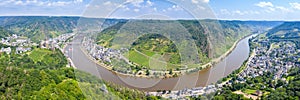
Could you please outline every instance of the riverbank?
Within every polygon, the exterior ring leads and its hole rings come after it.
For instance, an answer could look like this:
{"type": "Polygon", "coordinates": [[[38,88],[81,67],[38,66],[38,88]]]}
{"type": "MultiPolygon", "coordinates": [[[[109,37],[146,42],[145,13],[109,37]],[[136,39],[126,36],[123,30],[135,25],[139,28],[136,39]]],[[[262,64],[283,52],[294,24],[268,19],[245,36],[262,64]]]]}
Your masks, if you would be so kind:
{"type": "Polygon", "coordinates": [[[192,73],[201,71],[201,70],[209,68],[215,66],[215,64],[219,63],[220,62],[230,54],[236,47],[239,42],[244,39],[254,34],[250,34],[248,35],[247,35],[234,42],[234,43],[230,49],[225,53],[219,57],[212,60],[210,62],[203,65],[199,65],[200,67],[191,68],[183,70],[172,70],[171,73],[168,69],[168,71],[159,71],[155,70],[143,69],[139,71],[134,74],[129,74],[121,72],[120,72],[113,70],[113,67],[100,62],[101,61],[97,60],[90,55],[89,54],[81,45],[80,48],[84,53],[90,59],[95,63],[108,70],[114,73],[114,74],[128,76],[133,77],[150,78],[161,78],[161,79],[165,78],[169,78],[178,77],[183,75],[192,73]],[[158,72],[161,75],[157,75],[158,72]],[[156,73],[156,75],[152,74],[155,73],[156,73]],[[147,73],[148,70],[148,75],[147,73]]]}
{"type": "MultiPolygon", "coordinates": [[[[207,86],[203,86],[191,88],[186,88],[182,90],[175,90],[164,92],[161,91],[165,91],[167,90],[163,90],[154,92],[145,92],[148,94],[154,96],[160,96],[167,99],[173,98],[171,99],[181,99],[190,96],[203,96],[204,94],[208,94],[213,93],[217,91],[222,89],[223,86],[228,85],[228,84],[232,78],[231,76],[232,75],[235,76],[240,74],[248,65],[252,58],[256,55],[255,51],[252,50],[251,49],[248,57],[239,68],[234,71],[229,75],[223,78],[219,79],[219,81],[215,83],[211,84],[207,86]]],[[[246,38],[242,38],[242,40],[244,39],[246,38]]],[[[249,34],[248,36],[245,37],[249,37],[249,34]]],[[[250,35],[251,36],[254,34],[250,35]]],[[[240,42],[239,40],[238,42],[240,42]]]]}
{"type": "Polygon", "coordinates": [[[232,47],[228,50],[226,51],[228,52],[226,52],[219,57],[214,59],[210,62],[213,66],[217,63],[218,63],[223,60],[225,59],[223,58],[226,58],[236,47],[239,42],[244,39],[253,35],[255,34],[250,34],[248,35],[247,35],[241,38],[235,42],[234,43],[232,47]]]}

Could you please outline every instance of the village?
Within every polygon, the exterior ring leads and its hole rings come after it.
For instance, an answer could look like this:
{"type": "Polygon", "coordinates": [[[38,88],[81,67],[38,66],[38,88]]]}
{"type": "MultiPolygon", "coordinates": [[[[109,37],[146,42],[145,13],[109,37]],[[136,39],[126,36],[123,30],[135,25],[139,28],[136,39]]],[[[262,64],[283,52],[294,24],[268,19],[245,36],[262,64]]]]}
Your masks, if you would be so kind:
{"type": "MultiPolygon", "coordinates": [[[[220,83],[217,83],[213,85],[208,85],[204,87],[198,87],[189,89],[187,88],[182,90],[172,91],[170,91],[148,92],[147,95],[160,96],[164,98],[173,99],[186,99],[186,97],[192,97],[205,96],[215,92],[222,89],[222,87],[231,85],[235,82],[242,83],[246,83],[247,79],[252,78],[254,78],[258,76],[261,76],[267,73],[274,73],[274,77],[272,77],[273,80],[277,80],[279,79],[284,81],[288,80],[282,77],[288,75],[290,69],[294,67],[300,67],[300,49],[297,49],[297,48],[294,43],[285,41],[283,42],[272,42],[268,40],[261,40],[255,39],[251,41],[258,44],[255,48],[254,46],[252,53],[247,61],[245,69],[244,69],[236,75],[238,78],[233,80],[232,78],[229,78],[229,80],[224,81],[220,83]]],[[[256,95],[246,95],[253,99],[257,98],[262,95],[262,91],[257,91],[256,95]]],[[[245,93],[235,92],[238,94],[243,94],[245,93]]]]}
{"type": "Polygon", "coordinates": [[[68,34],[64,34],[57,36],[59,37],[53,38],[45,39],[41,41],[38,43],[36,43],[32,41],[28,38],[16,35],[17,34],[11,34],[13,35],[3,38],[1,38],[0,44],[6,45],[8,47],[2,47],[0,50],[0,52],[4,52],[8,54],[12,53],[14,50],[12,50],[12,47],[15,47],[15,52],[13,53],[18,54],[19,54],[27,52],[32,50],[33,48],[38,46],[40,48],[53,49],[57,48],[62,50],[63,47],[67,41],[69,39],[76,34],[72,33],[66,33],[68,34]]]}
{"type": "Polygon", "coordinates": [[[127,49],[124,49],[118,50],[110,48],[106,48],[102,46],[96,44],[92,39],[88,38],[84,38],[83,42],[82,40],[82,45],[86,50],[87,52],[88,50],[89,55],[90,55],[95,59],[107,64],[112,62],[111,59],[118,59],[127,61],[129,65],[129,62],[127,58],[123,57],[124,56],[120,53],[125,52],[123,51],[127,49]]]}

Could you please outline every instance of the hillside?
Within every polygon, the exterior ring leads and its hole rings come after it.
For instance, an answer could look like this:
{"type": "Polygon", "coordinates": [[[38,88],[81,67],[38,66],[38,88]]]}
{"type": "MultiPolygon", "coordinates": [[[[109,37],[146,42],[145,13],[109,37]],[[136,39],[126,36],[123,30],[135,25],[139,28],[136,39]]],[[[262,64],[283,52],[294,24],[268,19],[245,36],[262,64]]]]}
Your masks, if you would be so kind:
{"type": "Polygon", "coordinates": [[[115,24],[119,21],[123,21],[121,20],[112,19],[94,18],[74,17],[66,17],[36,16],[8,16],[6,17],[0,17],[0,27],[2,27],[6,30],[10,31],[17,34],[17,35],[24,36],[30,38],[35,42],[48,38],[52,38],[65,33],[69,33],[73,32],[74,28],[81,32],[86,31],[90,32],[99,31],[103,28],[105,28],[115,24]]]}
{"type": "Polygon", "coordinates": [[[243,23],[247,26],[249,26],[254,32],[258,31],[256,32],[261,31],[266,31],[273,28],[274,27],[275,27],[282,24],[283,23],[285,22],[279,21],[243,21],[243,23]]]}
{"type": "Polygon", "coordinates": [[[30,38],[34,41],[37,41],[48,38],[55,37],[61,34],[66,33],[70,33],[76,27],[77,23],[78,17],[41,17],[35,16],[37,17],[0,17],[0,26],[5,28],[6,29],[15,33],[18,35],[25,36],[30,38]]]}
{"type": "Polygon", "coordinates": [[[300,22],[286,22],[268,31],[266,36],[270,39],[274,41],[292,41],[292,42],[296,43],[298,49],[299,47],[300,49],[300,22]]]}
{"type": "MultiPolygon", "coordinates": [[[[201,41],[197,43],[191,44],[192,38],[202,40],[205,42],[204,36],[198,35],[193,36],[189,36],[188,31],[204,31],[200,29],[198,30],[192,30],[184,28],[182,25],[188,26],[188,23],[181,24],[180,22],[174,21],[149,20],[148,20],[134,20],[130,21],[123,21],[117,24],[112,26],[105,29],[100,33],[99,33],[97,38],[98,44],[103,46],[117,49],[124,48],[124,47],[130,49],[129,56],[128,58],[139,66],[154,67],[156,66],[151,66],[151,64],[159,64],[157,63],[166,64],[167,69],[176,68],[180,68],[180,65],[173,65],[178,64],[181,59],[185,63],[195,63],[199,62],[199,58],[195,58],[199,55],[194,54],[194,57],[186,58],[188,57],[179,57],[179,52],[189,53],[197,53],[199,49],[196,48],[192,49],[184,48],[184,46],[188,46],[191,48],[195,47],[194,45],[202,45],[208,44],[201,41]],[[155,63],[149,64],[148,60],[155,58],[155,63]],[[176,44],[178,50],[174,48],[176,44]],[[145,60],[140,60],[143,58],[145,60]],[[193,60],[186,60],[191,59],[193,60]]],[[[192,24],[188,28],[195,28],[195,24],[193,27],[192,24]]],[[[201,32],[192,32],[197,34],[201,32]]],[[[205,47],[204,51],[208,51],[205,47]]]]}
{"type": "Polygon", "coordinates": [[[273,38],[278,37],[287,38],[300,37],[300,22],[286,22],[284,23],[279,26],[275,27],[269,31],[268,30],[267,36],[271,37],[275,37],[273,38]]]}
{"type": "Polygon", "coordinates": [[[13,54],[15,53],[8,54],[4,53],[0,53],[0,100],[25,99],[37,99],[41,100],[52,99],[78,99],[82,100],[103,99],[112,99],[116,100],[123,99],[145,99],[147,98],[144,93],[137,90],[127,88],[103,81],[95,76],[82,71],[71,68],[66,67],[67,61],[64,55],[58,50],[50,51],[52,50],[34,48],[33,51],[22,54],[13,54]]]}
{"type": "MultiPolygon", "coordinates": [[[[167,62],[167,68],[170,69],[180,68],[180,65],[173,65],[182,62],[180,63],[204,64],[210,61],[211,59],[219,57],[231,48],[235,42],[245,36],[250,34],[254,31],[260,30],[254,27],[255,22],[250,24],[242,21],[229,21],[207,20],[177,20],[179,21],[171,20],[127,20],[107,28],[98,34],[97,39],[97,44],[106,47],[118,49],[122,48],[126,48],[130,49],[129,54],[129,60],[142,66],[148,66],[150,62],[146,63],[149,59],[150,61],[153,57],[160,61],[167,62]],[[146,61],[141,61],[141,59],[148,60],[146,61]],[[184,56],[186,55],[194,55],[192,56],[184,56]],[[186,52],[187,54],[181,54],[186,52]]],[[[260,26],[255,26],[262,28],[268,27],[263,24],[260,26]]]]}
{"type": "Polygon", "coordinates": [[[0,39],[3,38],[4,38],[11,35],[13,33],[8,31],[2,27],[0,27],[0,39]]]}

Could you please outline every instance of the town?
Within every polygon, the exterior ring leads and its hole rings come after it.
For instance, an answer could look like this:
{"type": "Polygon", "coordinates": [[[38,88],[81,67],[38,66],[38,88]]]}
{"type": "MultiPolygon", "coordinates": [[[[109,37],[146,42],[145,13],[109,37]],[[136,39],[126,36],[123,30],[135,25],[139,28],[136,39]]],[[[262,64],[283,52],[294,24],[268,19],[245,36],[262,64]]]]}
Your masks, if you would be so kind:
{"type": "MultiPolygon", "coordinates": [[[[187,97],[191,97],[206,96],[219,90],[219,91],[225,86],[230,86],[234,83],[246,83],[247,79],[255,78],[255,77],[264,75],[265,74],[273,73],[275,77],[272,77],[272,80],[278,80],[287,81],[287,79],[282,77],[288,75],[290,69],[296,67],[300,67],[300,49],[297,49],[294,43],[286,41],[278,42],[272,42],[267,39],[254,38],[249,40],[253,50],[245,65],[246,67],[241,70],[240,72],[232,76],[237,76],[237,78],[229,77],[231,78],[223,78],[228,80],[221,82],[219,82],[213,85],[208,85],[204,87],[199,87],[174,91],[168,91],[150,92],[146,95],[160,96],[164,98],[173,99],[187,99],[187,97]]],[[[246,97],[254,99],[258,99],[262,95],[261,91],[257,90],[255,95],[250,94],[246,94],[240,91],[233,92],[237,94],[242,94],[246,97]]]]}
{"type": "Polygon", "coordinates": [[[87,52],[88,50],[89,55],[90,55],[95,59],[101,61],[103,63],[111,63],[111,59],[115,58],[118,59],[122,59],[126,61],[129,61],[124,57],[122,57],[121,50],[117,50],[110,48],[106,48],[102,46],[96,44],[92,39],[85,37],[83,41],[82,40],[82,45],[86,50],[87,52]]]}
{"type": "Polygon", "coordinates": [[[4,52],[8,54],[12,53],[12,47],[15,47],[15,53],[18,54],[24,53],[32,50],[33,48],[38,46],[39,48],[54,49],[56,48],[62,51],[63,53],[63,48],[66,43],[69,39],[75,35],[75,33],[66,33],[68,34],[63,34],[58,36],[55,38],[51,38],[45,39],[41,41],[38,43],[32,41],[26,37],[19,36],[15,34],[13,34],[10,36],[3,38],[1,38],[0,44],[6,45],[7,46],[6,48],[2,47],[0,51],[0,52],[4,52]]]}
{"type": "Polygon", "coordinates": [[[286,79],[282,78],[283,75],[287,75],[289,70],[293,67],[299,67],[300,65],[295,63],[297,62],[297,61],[300,57],[299,52],[300,52],[299,48],[297,51],[295,44],[291,42],[286,42],[272,43],[271,45],[269,41],[261,41],[255,40],[253,41],[259,42],[261,46],[255,47],[253,51],[253,54],[250,61],[248,61],[247,67],[244,71],[239,74],[238,80],[242,82],[244,82],[246,77],[250,77],[251,78],[263,75],[264,73],[269,72],[276,74],[273,78],[274,80],[279,79],[285,80],[286,79]],[[269,49],[268,45],[270,45],[269,49]]]}

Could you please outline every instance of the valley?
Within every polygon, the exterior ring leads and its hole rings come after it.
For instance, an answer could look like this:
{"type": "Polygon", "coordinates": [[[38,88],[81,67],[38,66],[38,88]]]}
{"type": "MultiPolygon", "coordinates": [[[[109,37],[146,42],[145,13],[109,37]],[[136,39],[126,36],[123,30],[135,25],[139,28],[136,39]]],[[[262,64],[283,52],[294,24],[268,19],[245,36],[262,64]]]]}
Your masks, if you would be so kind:
{"type": "MultiPolygon", "coordinates": [[[[80,87],[85,89],[89,89],[94,86],[99,88],[94,91],[100,91],[108,98],[112,96],[123,98],[149,98],[196,98],[205,95],[215,95],[215,93],[222,93],[214,97],[231,95],[240,94],[237,96],[246,95],[253,95],[253,91],[258,90],[265,93],[262,97],[266,96],[271,97],[275,92],[271,90],[262,90],[255,87],[247,87],[243,90],[237,89],[231,92],[219,92],[240,84],[234,82],[237,80],[248,80],[248,74],[239,73],[237,75],[235,70],[247,72],[247,70],[256,70],[255,64],[249,65],[250,61],[245,65],[244,61],[249,57],[250,51],[253,53],[254,47],[263,46],[269,48],[271,53],[278,57],[284,55],[277,52],[281,51],[296,50],[291,58],[289,53],[282,59],[276,59],[295,62],[292,66],[297,65],[299,61],[297,50],[298,46],[297,37],[297,24],[284,23],[278,22],[263,22],[267,24],[243,21],[224,21],[220,20],[218,24],[211,20],[187,21],[186,20],[177,22],[169,21],[149,21],[149,20],[125,23],[129,20],[114,19],[110,19],[102,30],[90,32],[80,27],[82,29],[71,28],[74,32],[56,29],[52,30],[63,32],[37,41],[25,33],[16,31],[10,24],[6,25],[2,23],[2,31],[1,53],[3,65],[8,65],[12,67],[2,67],[3,71],[12,70],[19,70],[24,72],[25,74],[32,71],[42,70],[49,71],[53,74],[61,75],[62,80],[47,85],[41,85],[42,88],[34,89],[34,93],[30,93],[31,97],[16,91],[11,91],[6,87],[12,87],[20,86],[21,83],[12,83],[2,82],[4,88],[1,93],[2,98],[23,98],[14,96],[17,94],[24,95],[24,98],[54,98],[41,95],[46,92],[58,92],[64,90],[51,90],[51,88],[60,87],[77,89],[80,87]],[[59,72],[60,69],[69,70],[68,73],[76,76],[64,76],[63,72],[59,72]],[[285,24],[292,25],[295,27],[287,30],[280,27],[286,27],[285,24]],[[178,30],[165,30],[172,27],[185,29],[185,31],[178,30]],[[90,79],[95,80],[101,78],[100,83],[93,83],[90,79]],[[78,84],[78,86],[72,87],[66,86],[63,84],[78,84]],[[120,88],[124,89],[125,96],[118,92],[120,88]],[[156,28],[156,30],[147,34],[143,32],[156,28]],[[176,34],[186,32],[191,35],[176,34]],[[213,61],[209,67],[203,66],[213,61]],[[119,37],[128,38],[125,42],[119,37]],[[260,39],[257,41],[253,40],[254,36],[260,39]],[[172,32],[176,35],[173,35],[165,32],[168,31],[172,32]],[[160,28],[168,25],[174,25],[166,28],[160,28]],[[142,30],[133,30],[140,26],[142,30]],[[136,31],[137,35],[129,35],[136,31]],[[153,24],[145,25],[144,22],[153,24]],[[269,27],[275,27],[269,31],[269,27]],[[190,52],[191,48],[197,48],[190,52]],[[217,28],[222,26],[222,30],[217,28]],[[220,83],[225,76],[224,81],[220,83]]],[[[272,69],[261,68],[258,70],[269,70],[276,75],[277,79],[285,78],[296,82],[295,76],[285,76],[282,74],[291,74],[290,70],[298,67],[291,67],[283,70],[271,71],[272,69]]],[[[92,97],[102,96],[94,93],[92,88],[93,93],[87,94],[78,92],[77,94],[67,94],[70,96],[75,96],[92,95],[92,97]]],[[[253,56],[259,56],[258,60],[266,51],[256,48],[256,52],[260,52],[263,54],[257,55],[251,55],[248,60],[257,59],[253,56]]],[[[252,74],[251,80],[255,80],[260,71],[252,74]]],[[[43,76],[45,80],[49,80],[40,71],[36,76],[43,76]]],[[[275,61],[267,58],[262,60],[275,61]]],[[[96,19],[99,21],[106,22],[102,19],[96,19]]],[[[283,65],[290,65],[290,62],[283,65]]],[[[94,20],[90,19],[83,18],[86,20],[94,20]]],[[[38,32],[36,35],[43,34],[38,32]]],[[[59,98],[63,95],[57,95],[59,98]]]]}

